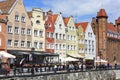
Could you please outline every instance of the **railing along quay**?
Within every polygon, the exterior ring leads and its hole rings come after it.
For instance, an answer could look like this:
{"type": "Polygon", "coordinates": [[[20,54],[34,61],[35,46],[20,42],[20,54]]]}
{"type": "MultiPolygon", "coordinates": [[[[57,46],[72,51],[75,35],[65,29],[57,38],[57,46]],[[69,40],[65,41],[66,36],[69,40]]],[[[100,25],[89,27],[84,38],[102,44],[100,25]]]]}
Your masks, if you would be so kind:
{"type": "Polygon", "coordinates": [[[61,74],[75,73],[80,72],[88,72],[92,71],[90,72],[94,71],[98,71],[113,70],[120,70],[120,68],[97,68],[85,69],[87,68],[80,69],[76,68],[78,69],[71,69],[73,68],[69,69],[64,68],[66,69],[58,69],[60,68],[54,69],[55,68],[48,69],[47,67],[41,68],[35,67],[29,68],[25,68],[21,67],[23,68],[19,68],[13,69],[9,72],[11,73],[7,73],[4,69],[2,72],[0,70],[1,75],[0,73],[0,79],[6,79],[16,77],[29,77],[44,76],[50,75],[61,74]]]}

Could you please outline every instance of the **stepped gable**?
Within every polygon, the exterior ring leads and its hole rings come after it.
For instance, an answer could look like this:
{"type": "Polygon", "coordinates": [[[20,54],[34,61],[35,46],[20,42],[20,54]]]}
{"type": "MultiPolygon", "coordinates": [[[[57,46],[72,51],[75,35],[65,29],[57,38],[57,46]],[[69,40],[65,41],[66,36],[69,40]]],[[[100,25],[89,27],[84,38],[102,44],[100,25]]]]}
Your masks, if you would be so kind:
{"type": "Polygon", "coordinates": [[[65,16],[63,19],[66,26],[66,28],[69,21],[70,17],[65,18],[65,16]]]}
{"type": "Polygon", "coordinates": [[[112,24],[114,23],[107,23],[107,30],[114,33],[118,33],[116,27],[112,24]]]}
{"type": "Polygon", "coordinates": [[[3,0],[5,1],[0,1],[0,9],[2,12],[7,14],[15,2],[17,0],[3,0]]]}
{"type": "Polygon", "coordinates": [[[105,10],[104,9],[100,9],[98,13],[97,14],[97,18],[103,17],[108,18],[108,17],[105,10]]]}
{"type": "MultiPolygon", "coordinates": [[[[85,33],[88,23],[89,22],[82,22],[80,23],[79,24],[80,25],[81,25],[85,33]]],[[[77,25],[78,25],[78,24],[77,24],[77,25]]]]}

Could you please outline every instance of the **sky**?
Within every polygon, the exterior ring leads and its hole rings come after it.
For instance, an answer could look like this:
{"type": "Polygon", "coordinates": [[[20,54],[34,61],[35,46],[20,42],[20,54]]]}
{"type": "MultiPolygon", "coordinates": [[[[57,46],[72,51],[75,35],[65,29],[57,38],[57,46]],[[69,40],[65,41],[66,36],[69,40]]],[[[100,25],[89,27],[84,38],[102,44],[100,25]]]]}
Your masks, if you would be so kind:
{"type": "Polygon", "coordinates": [[[98,11],[102,8],[104,8],[108,16],[108,20],[109,22],[113,22],[114,23],[116,19],[120,16],[120,0],[23,0],[24,2],[25,8],[26,6],[27,11],[31,11],[32,8],[40,8],[44,11],[47,12],[45,11],[51,10],[55,13],[57,13],[61,12],[64,17],[66,17],[73,16],[75,20],[75,21],[80,22],[89,21],[89,23],[92,19],[92,17],[96,17],[98,11]]]}

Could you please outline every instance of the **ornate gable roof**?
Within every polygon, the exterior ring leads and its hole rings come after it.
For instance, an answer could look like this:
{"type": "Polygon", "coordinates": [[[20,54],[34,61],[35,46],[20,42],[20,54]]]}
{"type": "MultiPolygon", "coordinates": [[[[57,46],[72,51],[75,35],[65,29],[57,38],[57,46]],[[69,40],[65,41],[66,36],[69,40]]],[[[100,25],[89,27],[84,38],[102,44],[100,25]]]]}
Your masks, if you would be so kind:
{"type": "Polygon", "coordinates": [[[8,12],[11,8],[13,4],[14,4],[16,0],[3,0],[5,1],[0,1],[0,8],[3,13],[8,13],[8,12]]]}

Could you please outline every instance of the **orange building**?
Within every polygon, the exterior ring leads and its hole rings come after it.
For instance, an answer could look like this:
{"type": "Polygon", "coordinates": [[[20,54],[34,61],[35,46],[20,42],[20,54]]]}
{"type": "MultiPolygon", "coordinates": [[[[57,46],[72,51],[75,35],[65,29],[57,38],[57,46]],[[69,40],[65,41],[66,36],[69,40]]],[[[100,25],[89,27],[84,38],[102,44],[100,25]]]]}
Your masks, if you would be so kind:
{"type": "Polygon", "coordinates": [[[105,10],[104,9],[100,9],[98,13],[97,14],[96,19],[95,16],[92,20],[92,23],[91,24],[94,32],[96,36],[96,50],[97,56],[101,57],[100,58],[108,60],[108,62],[113,64],[118,63],[120,64],[120,53],[119,55],[120,51],[120,19],[119,17],[117,21],[116,19],[116,24],[114,25],[113,23],[109,23],[108,20],[108,16],[105,10]]]}
{"type": "Polygon", "coordinates": [[[6,46],[7,48],[6,42],[6,37],[7,39],[6,34],[7,36],[6,32],[7,34],[6,30],[7,32],[6,28],[7,29],[6,27],[7,19],[5,15],[0,14],[0,51],[6,51],[6,46]]]}

